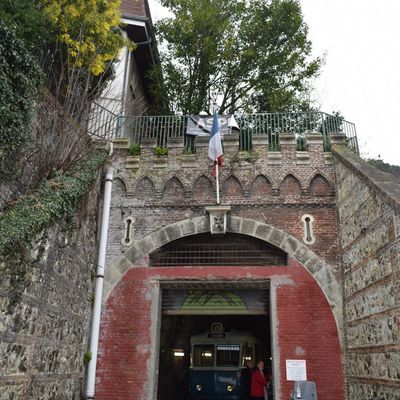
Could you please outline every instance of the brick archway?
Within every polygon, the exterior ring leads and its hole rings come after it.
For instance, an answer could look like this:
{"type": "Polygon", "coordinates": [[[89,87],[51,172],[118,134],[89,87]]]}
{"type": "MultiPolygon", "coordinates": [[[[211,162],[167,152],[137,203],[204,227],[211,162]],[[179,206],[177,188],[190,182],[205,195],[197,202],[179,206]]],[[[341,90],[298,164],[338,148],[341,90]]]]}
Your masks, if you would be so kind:
{"type": "MultiPolygon", "coordinates": [[[[340,287],[328,264],[307,247],[304,243],[274,226],[253,220],[234,216],[228,216],[228,223],[227,230],[231,232],[251,236],[272,244],[281,249],[305,267],[319,285],[331,307],[339,332],[341,332],[342,321],[341,312],[342,301],[340,287]]],[[[103,304],[106,302],[113,289],[124,275],[132,266],[136,262],[146,255],[150,254],[169,242],[188,236],[210,231],[209,220],[208,216],[202,216],[173,223],[150,234],[133,244],[129,249],[109,266],[106,271],[103,298],[103,304]]]]}

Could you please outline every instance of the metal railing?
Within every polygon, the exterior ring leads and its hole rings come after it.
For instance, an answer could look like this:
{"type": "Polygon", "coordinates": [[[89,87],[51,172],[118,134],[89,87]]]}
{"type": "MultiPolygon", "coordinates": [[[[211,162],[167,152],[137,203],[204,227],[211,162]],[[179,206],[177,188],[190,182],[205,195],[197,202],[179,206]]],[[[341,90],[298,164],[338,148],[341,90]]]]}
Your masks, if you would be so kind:
{"type": "Polygon", "coordinates": [[[87,127],[89,134],[96,138],[106,140],[110,140],[117,136],[121,136],[121,124],[123,123],[123,119],[108,109],[96,103],[92,103],[87,123],[87,127]]]}
{"type": "MultiPolygon", "coordinates": [[[[307,150],[307,133],[321,134],[323,138],[324,151],[330,151],[330,135],[335,134],[341,134],[346,136],[348,146],[352,148],[355,152],[359,153],[355,125],[345,120],[341,117],[320,112],[299,112],[295,113],[272,113],[241,115],[235,115],[235,119],[239,127],[239,149],[247,151],[252,150],[252,136],[257,135],[267,135],[269,151],[280,150],[279,135],[283,133],[293,133],[297,140],[297,150],[307,150]]],[[[172,116],[148,116],[116,117],[112,120],[114,125],[116,136],[129,138],[131,143],[140,143],[142,139],[153,138],[157,139],[157,146],[166,147],[169,138],[183,137],[187,148],[195,152],[195,137],[186,134],[188,116],[170,115],[172,116]]],[[[99,123],[109,128],[110,122],[107,118],[101,119],[99,123]]]]}

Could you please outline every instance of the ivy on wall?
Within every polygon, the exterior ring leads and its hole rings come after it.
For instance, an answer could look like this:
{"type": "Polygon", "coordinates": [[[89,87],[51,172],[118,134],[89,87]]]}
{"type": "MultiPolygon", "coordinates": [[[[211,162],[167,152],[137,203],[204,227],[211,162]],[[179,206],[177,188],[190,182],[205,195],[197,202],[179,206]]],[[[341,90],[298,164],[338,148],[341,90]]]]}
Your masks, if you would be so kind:
{"type": "Polygon", "coordinates": [[[36,192],[26,195],[20,197],[12,207],[0,216],[0,257],[4,258],[16,251],[15,250],[17,245],[19,248],[28,246],[34,236],[59,219],[63,217],[73,217],[80,201],[87,192],[94,181],[100,168],[105,162],[107,158],[107,152],[103,150],[99,150],[77,164],[73,170],[67,173],[59,173],[52,179],[43,181],[36,192]]]}
{"type": "Polygon", "coordinates": [[[30,125],[34,107],[34,100],[40,83],[42,79],[42,74],[40,69],[34,58],[28,51],[24,42],[19,39],[13,29],[7,26],[0,19],[0,35],[1,39],[0,44],[0,182],[8,180],[15,171],[15,162],[18,158],[19,152],[29,139],[31,129],[30,125]]]}

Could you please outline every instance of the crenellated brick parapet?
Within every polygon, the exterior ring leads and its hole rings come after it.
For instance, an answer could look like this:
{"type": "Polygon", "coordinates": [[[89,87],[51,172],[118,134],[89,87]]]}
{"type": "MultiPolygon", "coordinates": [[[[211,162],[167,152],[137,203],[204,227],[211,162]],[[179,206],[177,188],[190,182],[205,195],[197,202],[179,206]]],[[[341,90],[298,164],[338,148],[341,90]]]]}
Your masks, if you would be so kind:
{"type": "MultiPolygon", "coordinates": [[[[304,222],[300,219],[305,215],[311,215],[315,220],[313,229],[316,239],[311,248],[330,262],[336,263],[336,224],[334,166],[332,162],[328,162],[323,152],[321,135],[309,135],[306,151],[297,151],[295,135],[282,133],[279,151],[268,150],[268,135],[253,135],[251,151],[239,151],[239,135],[225,135],[223,164],[220,170],[220,190],[221,204],[231,206],[231,214],[270,223],[303,241],[304,235],[304,222]]],[[[168,138],[168,154],[161,155],[155,139],[146,139],[141,141],[141,152],[139,157],[128,156],[128,142],[119,140],[114,146],[113,163],[117,170],[113,187],[112,230],[109,256],[110,260],[123,251],[123,236],[127,218],[133,218],[133,239],[138,240],[152,231],[170,223],[204,214],[205,207],[216,204],[216,183],[213,173],[213,163],[208,157],[208,137],[198,137],[196,141],[195,154],[189,154],[185,147],[183,138],[168,138]]]]}
{"type": "MultiPolygon", "coordinates": [[[[252,151],[239,151],[239,135],[226,135],[223,144],[224,148],[223,165],[220,171],[220,179],[223,201],[231,203],[236,201],[230,198],[231,189],[225,188],[225,184],[235,178],[237,185],[237,191],[243,194],[242,203],[247,201],[253,203],[259,201],[254,185],[259,184],[260,179],[264,179],[266,186],[270,186],[271,190],[264,188],[262,202],[269,203],[282,202],[281,188],[284,182],[291,181],[292,191],[296,192],[290,201],[311,203],[320,201],[321,196],[328,197],[334,195],[334,177],[333,162],[330,153],[324,153],[322,136],[318,134],[310,134],[307,138],[307,151],[296,151],[296,139],[294,134],[280,134],[280,151],[268,151],[268,139],[266,135],[255,135],[252,139],[252,151]]],[[[208,157],[208,137],[199,137],[196,141],[194,154],[188,154],[184,146],[184,138],[169,138],[166,154],[159,154],[163,151],[157,147],[156,139],[143,139],[141,143],[141,155],[136,157],[127,156],[128,141],[121,139],[116,140],[114,144],[115,155],[113,160],[121,166],[120,176],[128,192],[133,192],[138,189],[137,184],[145,176],[154,183],[155,191],[163,192],[168,181],[172,176],[177,179],[188,194],[196,192],[195,185],[199,178],[208,179],[209,191],[215,191],[215,183],[213,177],[213,163],[208,157]]]]}

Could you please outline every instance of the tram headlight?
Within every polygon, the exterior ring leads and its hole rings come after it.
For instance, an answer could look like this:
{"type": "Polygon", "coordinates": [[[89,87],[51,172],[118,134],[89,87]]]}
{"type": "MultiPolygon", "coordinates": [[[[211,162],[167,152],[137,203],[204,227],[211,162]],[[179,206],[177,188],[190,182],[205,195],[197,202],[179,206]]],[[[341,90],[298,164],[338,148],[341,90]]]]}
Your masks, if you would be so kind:
{"type": "Polygon", "coordinates": [[[202,390],[203,386],[201,384],[197,384],[195,388],[196,388],[196,391],[200,392],[202,390]]]}
{"type": "Polygon", "coordinates": [[[234,390],[234,386],[232,385],[227,385],[226,389],[227,389],[228,392],[232,392],[234,390]]]}

